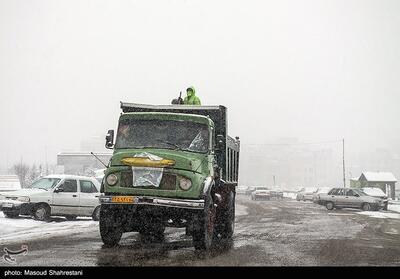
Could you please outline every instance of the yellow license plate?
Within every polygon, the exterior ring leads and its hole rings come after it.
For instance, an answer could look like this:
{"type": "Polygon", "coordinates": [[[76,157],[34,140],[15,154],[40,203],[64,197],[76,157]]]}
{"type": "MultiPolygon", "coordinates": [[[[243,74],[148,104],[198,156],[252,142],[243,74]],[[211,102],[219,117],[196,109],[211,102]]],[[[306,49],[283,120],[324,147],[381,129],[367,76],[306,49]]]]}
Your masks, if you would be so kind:
{"type": "Polygon", "coordinates": [[[134,203],[135,197],[131,196],[113,196],[112,198],[112,202],[115,203],[134,203]]]}

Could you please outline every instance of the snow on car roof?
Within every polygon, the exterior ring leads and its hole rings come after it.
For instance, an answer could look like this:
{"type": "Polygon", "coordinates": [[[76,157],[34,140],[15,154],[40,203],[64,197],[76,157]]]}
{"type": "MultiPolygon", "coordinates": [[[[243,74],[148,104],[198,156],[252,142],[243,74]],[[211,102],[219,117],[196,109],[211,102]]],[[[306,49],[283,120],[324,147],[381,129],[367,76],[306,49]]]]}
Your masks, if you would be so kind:
{"type": "Polygon", "coordinates": [[[75,175],[61,174],[54,174],[46,176],[42,177],[44,178],[58,178],[63,179],[67,178],[72,179],[95,179],[94,177],[84,176],[75,175]]]}

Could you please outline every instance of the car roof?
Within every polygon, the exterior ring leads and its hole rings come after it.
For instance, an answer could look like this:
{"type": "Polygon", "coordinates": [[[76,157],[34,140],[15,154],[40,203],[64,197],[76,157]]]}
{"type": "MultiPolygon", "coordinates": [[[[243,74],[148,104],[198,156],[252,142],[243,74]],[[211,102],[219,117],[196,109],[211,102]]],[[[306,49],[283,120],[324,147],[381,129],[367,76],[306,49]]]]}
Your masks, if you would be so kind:
{"type": "Polygon", "coordinates": [[[84,176],[75,175],[61,174],[51,174],[53,175],[48,175],[41,178],[52,178],[69,179],[91,179],[89,180],[95,179],[94,177],[84,176]]]}

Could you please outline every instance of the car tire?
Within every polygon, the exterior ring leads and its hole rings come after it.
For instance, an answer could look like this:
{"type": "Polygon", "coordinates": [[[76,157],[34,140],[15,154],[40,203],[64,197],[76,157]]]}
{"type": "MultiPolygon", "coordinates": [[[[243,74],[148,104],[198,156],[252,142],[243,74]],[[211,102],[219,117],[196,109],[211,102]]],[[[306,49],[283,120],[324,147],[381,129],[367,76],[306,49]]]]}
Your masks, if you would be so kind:
{"type": "Polygon", "coordinates": [[[362,206],[362,210],[365,211],[370,211],[371,209],[371,205],[368,203],[364,203],[362,206]]]}
{"type": "Polygon", "coordinates": [[[50,218],[50,211],[51,211],[50,207],[46,204],[39,204],[34,208],[33,215],[34,219],[40,221],[48,221],[50,218]]]}
{"type": "Polygon", "coordinates": [[[100,206],[97,206],[94,211],[92,215],[92,219],[95,221],[99,221],[100,219],[100,206]]]}
{"type": "Polygon", "coordinates": [[[69,215],[67,216],[64,217],[69,221],[73,221],[76,220],[77,216],[73,215],[69,215]]]}
{"type": "Polygon", "coordinates": [[[211,249],[213,242],[215,225],[216,209],[210,191],[209,191],[205,200],[205,207],[203,211],[196,213],[194,213],[193,218],[193,244],[196,250],[202,250],[206,251],[211,249]]]}
{"type": "Polygon", "coordinates": [[[334,205],[333,202],[327,202],[326,204],[326,208],[329,210],[333,210],[334,209],[334,205]]]}
{"type": "Polygon", "coordinates": [[[112,247],[117,246],[121,238],[123,233],[122,226],[119,221],[116,210],[112,205],[102,204],[100,208],[100,218],[99,223],[100,233],[103,243],[108,247],[112,247]]]}
{"type": "Polygon", "coordinates": [[[19,212],[5,212],[3,211],[4,214],[6,218],[15,218],[19,217],[19,212]]]}

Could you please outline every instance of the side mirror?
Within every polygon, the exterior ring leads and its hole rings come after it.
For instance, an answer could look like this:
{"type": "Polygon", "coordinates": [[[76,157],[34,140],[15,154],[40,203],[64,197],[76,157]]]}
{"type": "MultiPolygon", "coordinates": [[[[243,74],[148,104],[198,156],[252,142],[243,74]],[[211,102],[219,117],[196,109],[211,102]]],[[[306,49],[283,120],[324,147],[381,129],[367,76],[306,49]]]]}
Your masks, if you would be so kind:
{"type": "Polygon", "coordinates": [[[356,197],[360,197],[360,195],[359,194],[355,194],[356,197]]]}
{"type": "Polygon", "coordinates": [[[108,130],[108,132],[105,139],[106,139],[106,142],[105,147],[108,149],[112,149],[114,145],[114,130],[108,130]]]}
{"type": "Polygon", "coordinates": [[[222,150],[224,146],[225,139],[223,135],[217,135],[216,138],[216,147],[218,150],[222,150]]]}
{"type": "Polygon", "coordinates": [[[58,188],[54,190],[54,193],[64,192],[64,189],[62,188],[58,188]]]}

